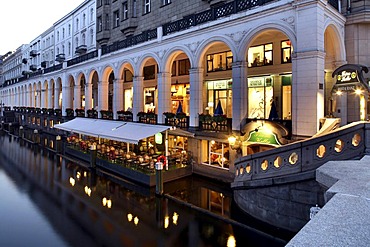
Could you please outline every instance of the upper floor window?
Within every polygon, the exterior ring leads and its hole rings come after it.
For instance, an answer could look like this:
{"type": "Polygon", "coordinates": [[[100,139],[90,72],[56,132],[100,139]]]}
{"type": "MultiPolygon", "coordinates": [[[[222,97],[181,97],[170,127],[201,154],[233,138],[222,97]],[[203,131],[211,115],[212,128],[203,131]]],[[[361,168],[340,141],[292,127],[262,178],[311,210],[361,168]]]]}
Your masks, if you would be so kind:
{"type": "Polygon", "coordinates": [[[105,5],[109,5],[110,4],[110,0],[104,0],[105,5]]]}
{"type": "Polygon", "coordinates": [[[90,29],[90,44],[93,45],[94,39],[94,30],[92,29],[90,29]]]}
{"type": "Polygon", "coordinates": [[[118,10],[114,12],[113,15],[114,20],[113,27],[118,27],[120,23],[119,12],[118,10]]]}
{"type": "Polygon", "coordinates": [[[84,28],[86,24],[86,15],[84,12],[83,17],[83,24],[82,24],[84,28]]]}
{"type": "Polygon", "coordinates": [[[133,14],[132,12],[132,17],[137,17],[137,0],[133,0],[132,4],[132,8],[133,14]]]}
{"type": "Polygon", "coordinates": [[[79,19],[76,19],[76,31],[78,31],[79,27],[79,19]]]}
{"type": "Polygon", "coordinates": [[[164,5],[162,6],[167,5],[171,3],[171,0],[162,0],[162,5],[164,5]]]}
{"type": "Polygon", "coordinates": [[[151,65],[149,66],[145,66],[143,70],[144,78],[144,80],[148,80],[155,79],[155,65],[151,65]]]}
{"type": "Polygon", "coordinates": [[[273,63],[273,58],[272,53],[273,47],[272,43],[267,43],[269,44],[265,44],[251,47],[248,50],[248,66],[250,67],[254,67],[268,65],[272,65],[273,63]]]}
{"type": "Polygon", "coordinates": [[[219,53],[213,54],[211,54],[207,55],[207,72],[219,71],[232,69],[232,53],[231,51],[228,51],[219,53]]]}
{"type": "Polygon", "coordinates": [[[57,41],[59,41],[59,31],[57,31],[57,41]]]}
{"type": "Polygon", "coordinates": [[[286,40],[281,42],[281,63],[291,63],[291,57],[292,51],[291,42],[290,40],[286,40]]]}
{"type": "Polygon", "coordinates": [[[79,45],[79,40],[77,36],[75,39],[75,47],[78,47],[79,45]]]}
{"type": "Polygon", "coordinates": [[[93,22],[94,20],[94,10],[92,7],[90,10],[90,22],[93,22]]]}
{"type": "Polygon", "coordinates": [[[82,34],[82,45],[85,45],[86,43],[86,38],[85,34],[82,34]]]}
{"type": "Polygon", "coordinates": [[[109,22],[109,14],[106,14],[105,17],[105,28],[104,26],[105,30],[109,30],[110,29],[109,22]]]}
{"type": "Polygon", "coordinates": [[[179,76],[184,75],[189,75],[190,64],[190,60],[188,59],[184,59],[179,61],[179,70],[178,72],[179,76]]]}
{"type": "Polygon", "coordinates": [[[124,69],[124,82],[132,82],[133,80],[133,75],[131,71],[127,69],[124,69]]]}
{"type": "Polygon", "coordinates": [[[100,32],[102,31],[102,18],[100,15],[97,19],[97,31],[100,32]]]}
{"type": "Polygon", "coordinates": [[[146,14],[151,12],[151,0],[144,0],[144,9],[143,13],[146,14]]]}
{"type": "Polygon", "coordinates": [[[63,28],[62,31],[62,39],[66,38],[65,37],[65,28],[63,28]]]}
{"type": "Polygon", "coordinates": [[[70,37],[71,33],[71,24],[69,24],[68,27],[68,34],[70,37]]]}
{"type": "Polygon", "coordinates": [[[102,0],[97,0],[97,7],[101,7],[102,5],[102,0]]]}
{"type": "Polygon", "coordinates": [[[129,19],[128,18],[128,5],[127,1],[125,2],[123,2],[122,5],[122,14],[123,20],[129,19]]]}

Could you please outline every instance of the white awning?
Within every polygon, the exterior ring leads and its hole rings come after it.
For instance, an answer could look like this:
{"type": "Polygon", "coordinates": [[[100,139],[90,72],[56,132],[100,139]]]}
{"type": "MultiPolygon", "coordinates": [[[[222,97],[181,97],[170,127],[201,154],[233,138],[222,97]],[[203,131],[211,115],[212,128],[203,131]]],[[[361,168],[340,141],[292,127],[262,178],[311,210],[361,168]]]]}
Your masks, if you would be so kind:
{"type": "MultiPolygon", "coordinates": [[[[61,124],[54,125],[54,129],[55,128],[75,133],[114,140],[122,142],[126,142],[136,144],[138,144],[139,140],[152,136],[156,134],[170,129],[170,126],[157,125],[145,124],[133,122],[128,122],[107,120],[86,118],[78,118],[77,118],[61,124]]],[[[181,135],[186,132],[190,137],[192,133],[185,131],[181,130],[181,131],[172,130],[171,132],[175,135],[181,135]]]]}

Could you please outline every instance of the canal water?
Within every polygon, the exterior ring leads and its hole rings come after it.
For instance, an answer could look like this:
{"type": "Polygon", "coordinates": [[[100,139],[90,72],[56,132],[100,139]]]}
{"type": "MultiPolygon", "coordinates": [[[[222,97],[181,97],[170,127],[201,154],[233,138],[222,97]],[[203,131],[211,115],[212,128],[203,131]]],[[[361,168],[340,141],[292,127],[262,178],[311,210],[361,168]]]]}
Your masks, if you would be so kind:
{"type": "Polygon", "coordinates": [[[121,246],[239,246],[284,246],[293,234],[257,222],[251,217],[242,213],[234,203],[229,186],[195,176],[164,184],[164,197],[155,196],[155,188],[142,187],[101,170],[91,170],[78,162],[56,155],[52,152],[13,136],[0,133],[0,246],[121,246]]]}

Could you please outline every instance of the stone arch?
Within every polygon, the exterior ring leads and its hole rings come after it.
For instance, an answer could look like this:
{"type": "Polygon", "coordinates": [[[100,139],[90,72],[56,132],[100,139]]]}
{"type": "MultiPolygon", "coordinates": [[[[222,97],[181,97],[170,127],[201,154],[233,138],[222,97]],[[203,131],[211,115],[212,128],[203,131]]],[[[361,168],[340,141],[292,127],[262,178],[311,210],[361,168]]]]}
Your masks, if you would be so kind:
{"type": "Polygon", "coordinates": [[[179,54],[183,53],[189,58],[191,67],[193,67],[195,62],[194,61],[194,57],[192,53],[187,47],[183,46],[176,46],[170,48],[163,57],[163,62],[161,65],[161,66],[160,70],[163,71],[167,68],[170,68],[171,65],[174,60],[179,54]]]}
{"type": "MultiPolygon", "coordinates": [[[[153,59],[159,67],[160,69],[161,60],[156,54],[152,52],[149,52],[147,53],[139,59],[135,67],[136,67],[134,76],[144,76],[142,75],[143,71],[143,67],[144,68],[146,63],[151,59],[153,59]]],[[[160,72],[159,70],[158,72],[160,72]]]]}
{"type": "MultiPolygon", "coordinates": [[[[248,52],[249,44],[251,44],[255,38],[265,31],[270,30],[276,30],[281,32],[286,35],[291,42],[292,42],[292,46],[296,49],[297,45],[296,36],[293,30],[289,25],[284,22],[280,21],[278,21],[274,23],[270,22],[265,23],[259,26],[254,28],[248,33],[244,37],[241,41],[240,44],[240,53],[239,51],[240,56],[244,56],[248,52]]],[[[246,58],[242,57],[238,58],[242,60],[246,58]]]]}
{"type": "Polygon", "coordinates": [[[130,70],[133,75],[135,70],[134,69],[134,64],[133,66],[134,62],[130,59],[126,59],[122,61],[121,61],[119,66],[118,67],[117,72],[118,70],[117,75],[117,79],[124,79],[123,77],[124,69],[126,68],[130,69],[130,70]]]}
{"type": "Polygon", "coordinates": [[[203,68],[202,63],[204,56],[209,49],[211,47],[218,44],[222,44],[230,48],[231,52],[232,52],[233,56],[237,54],[237,50],[233,43],[228,37],[222,36],[214,36],[204,41],[199,45],[199,46],[196,51],[195,54],[197,54],[195,58],[194,65],[201,68],[202,66],[203,68]]]}

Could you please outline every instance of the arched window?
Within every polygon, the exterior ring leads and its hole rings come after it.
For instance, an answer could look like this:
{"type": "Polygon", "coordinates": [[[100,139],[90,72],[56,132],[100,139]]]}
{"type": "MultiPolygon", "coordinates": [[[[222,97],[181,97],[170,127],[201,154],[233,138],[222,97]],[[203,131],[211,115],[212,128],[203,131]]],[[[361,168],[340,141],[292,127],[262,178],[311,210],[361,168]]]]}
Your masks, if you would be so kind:
{"type": "Polygon", "coordinates": [[[85,34],[82,34],[82,45],[85,45],[86,43],[86,39],[85,34]]]}
{"type": "Polygon", "coordinates": [[[86,23],[86,15],[84,12],[83,17],[83,27],[85,27],[86,23]]]}
{"type": "Polygon", "coordinates": [[[94,33],[93,29],[90,29],[90,44],[93,45],[94,39],[94,33]]]}
{"type": "Polygon", "coordinates": [[[69,41],[68,46],[68,55],[71,55],[71,43],[69,41]]]}
{"type": "Polygon", "coordinates": [[[63,28],[62,31],[62,39],[66,38],[65,37],[65,28],[63,28]]]}
{"type": "Polygon", "coordinates": [[[94,18],[94,10],[92,7],[90,10],[90,22],[93,22],[94,18]]]}
{"type": "Polygon", "coordinates": [[[66,46],[62,45],[62,54],[66,53],[65,52],[65,47],[66,46]]]}
{"type": "Polygon", "coordinates": [[[71,33],[71,24],[69,24],[68,27],[68,34],[70,37],[71,33]]]}
{"type": "Polygon", "coordinates": [[[75,39],[75,46],[78,47],[79,45],[79,41],[77,36],[75,39]]]}
{"type": "Polygon", "coordinates": [[[76,22],[76,31],[80,30],[79,29],[79,19],[77,17],[76,22]]]}

